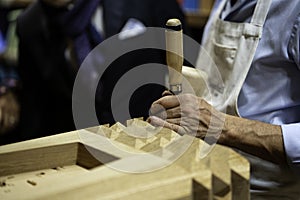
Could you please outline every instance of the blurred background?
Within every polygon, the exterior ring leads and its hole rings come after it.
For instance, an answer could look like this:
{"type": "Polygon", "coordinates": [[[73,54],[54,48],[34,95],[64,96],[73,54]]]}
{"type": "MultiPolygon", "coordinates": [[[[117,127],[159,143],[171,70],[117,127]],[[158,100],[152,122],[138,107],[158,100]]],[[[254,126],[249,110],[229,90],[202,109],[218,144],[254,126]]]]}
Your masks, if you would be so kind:
{"type": "MultiPolygon", "coordinates": [[[[164,27],[166,21],[170,18],[177,18],[181,20],[184,33],[200,43],[204,26],[209,16],[214,0],[167,0],[161,1],[145,0],[16,0],[0,0],[0,145],[75,130],[72,114],[72,87],[78,70],[85,57],[95,46],[104,40],[126,29],[139,30],[146,27],[164,27]]],[[[115,123],[111,113],[110,100],[113,88],[120,77],[135,66],[151,62],[165,64],[165,52],[151,49],[147,49],[128,54],[115,61],[101,79],[97,91],[96,100],[97,114],[100,124],[109,123],[115,123]]],[[[164,87],[155,85],[148,85],[135,92],[131,101],[130,112],[132,117],[142,117],[147,118],[149,108],[152,102],[160,97],[164,87]]],[[[87,72],[85,76],[92,76],[92,72],[87,72]]],[[[164,79],[164,73],[157,79],[164,79]]]]}

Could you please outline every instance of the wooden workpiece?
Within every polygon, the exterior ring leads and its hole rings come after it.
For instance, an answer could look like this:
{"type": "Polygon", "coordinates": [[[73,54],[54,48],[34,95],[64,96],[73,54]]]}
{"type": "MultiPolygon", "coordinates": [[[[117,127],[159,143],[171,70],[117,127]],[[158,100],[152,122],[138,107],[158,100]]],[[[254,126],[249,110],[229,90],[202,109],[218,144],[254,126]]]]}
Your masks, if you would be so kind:
{"type": "Polygon", "coordinates": [[[220,145],[214,145],[206,157],[200,158],[200,152],[202,148],[212,147],[201,140],[187,135],[181,136],[168,129],[154,127],[140,119],[133,119],[127,122],[127,127],[119,123],[112,126],[100,126],[51,136],[8,145],[0,146],[0,199],[85,199],[200,199],[249,199],[249,164],[247,160],[231,149],[220,145]],[[171,162],[165,155],[176,150],[172,145],[177,143],[180,145],[186,141],[190,143],[181,156],[171,162]],[[164,167],[143,173],[128,173],[117,169],[127,167],[142,171],[165,162],[164,167]],[[128,155],[126,152],[133,153],[128,155]]]}

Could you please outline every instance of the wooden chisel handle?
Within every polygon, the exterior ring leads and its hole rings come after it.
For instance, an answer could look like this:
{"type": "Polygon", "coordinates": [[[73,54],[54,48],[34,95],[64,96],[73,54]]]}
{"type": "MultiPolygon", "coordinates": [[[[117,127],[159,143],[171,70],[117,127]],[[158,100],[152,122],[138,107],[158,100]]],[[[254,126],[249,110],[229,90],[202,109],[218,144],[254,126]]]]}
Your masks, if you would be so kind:
{"type": "Polygon", "coordinates": [[[166,24],[166,29],[165,33],[166,39],[166,58],[167,64],[169,68],[169,79],[170,91],[174,93],[175,94],[179,94],[182,90],[182,75],[181,70],[182,72],[183,58],[183,51],[182,30],[182,26],[180,20],[176,19],[169,19],[166,24]]]}

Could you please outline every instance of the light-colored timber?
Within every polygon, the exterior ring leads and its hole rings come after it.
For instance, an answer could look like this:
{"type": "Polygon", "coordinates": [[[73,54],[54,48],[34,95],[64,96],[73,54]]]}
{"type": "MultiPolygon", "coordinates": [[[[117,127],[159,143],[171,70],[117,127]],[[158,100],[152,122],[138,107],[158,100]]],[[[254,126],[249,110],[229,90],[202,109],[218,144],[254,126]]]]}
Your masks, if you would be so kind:
{"type": "Polygon", "coordinates": [[[127,122],[127,126],[118,123],[110,127],[106,125],[65,133],[3,146],[0,146],[0,199],[124,199],[242,199],[249,200],[249,164],[247,160],[230,148],[218,145],[214,145],[206,156],[200,158],[200,150],[211,147],[203,141],[188,135],[182,136],[168,129],[154,127],[140,119],[132,119],[127,122]],[[190,143],[180,156],[173,160],[167,156],[179,150],[184,142],[190,143]],[[133,169],[133,171],[119,170],[117,169],[133,169]]]}

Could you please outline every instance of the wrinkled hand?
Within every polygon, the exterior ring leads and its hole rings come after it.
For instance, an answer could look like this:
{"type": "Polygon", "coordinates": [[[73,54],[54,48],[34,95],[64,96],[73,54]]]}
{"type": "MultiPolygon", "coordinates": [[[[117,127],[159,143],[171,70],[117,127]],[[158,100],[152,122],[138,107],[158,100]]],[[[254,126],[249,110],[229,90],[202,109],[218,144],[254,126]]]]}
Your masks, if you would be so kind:
{"type": "Polygon", "coordinates": [[[4,134],[9,131],[11,130],[18,124],[19,120],[19,115],[20,107],[15,95],[11,92],[7,92],[7,93],[1,96],[0,97],[0,134],[4,134]]]}
{"type": "Polygon", "coordinates": [[[171,129],[181,134],[189,134],[200,138],[204,138],[208,132],[213,138],[218,138],[222,130],[224,123],[226,114],[220,112],[215,109],[203,99],[199,97],[195,96],[191,94],[182,94],[177,96],[173,95],[168,95],[161,98],[153,103],[150,110],[152,115],[148,118],[148,122],[155,126],[163,126],[171,129]]]}

